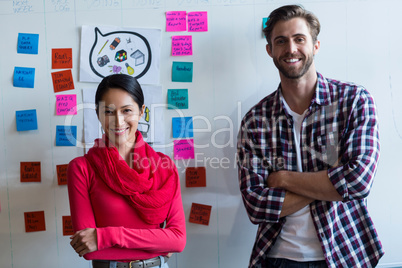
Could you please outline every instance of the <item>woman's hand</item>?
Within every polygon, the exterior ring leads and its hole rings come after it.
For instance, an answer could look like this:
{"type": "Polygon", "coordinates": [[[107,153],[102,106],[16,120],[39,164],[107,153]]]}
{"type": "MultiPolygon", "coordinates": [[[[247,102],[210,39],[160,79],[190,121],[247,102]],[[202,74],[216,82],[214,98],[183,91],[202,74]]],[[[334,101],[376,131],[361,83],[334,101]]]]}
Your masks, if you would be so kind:
{"type": "Polygon", "coordinates": [[[88,228],[79,231],[74,234],[74,235],[70,237],[71,241],[70,244],[79,255],[81,257],[87,253],[93,252],[97,250],[98,249],[97,244],[97,233],[95,228],[88,228]]]}

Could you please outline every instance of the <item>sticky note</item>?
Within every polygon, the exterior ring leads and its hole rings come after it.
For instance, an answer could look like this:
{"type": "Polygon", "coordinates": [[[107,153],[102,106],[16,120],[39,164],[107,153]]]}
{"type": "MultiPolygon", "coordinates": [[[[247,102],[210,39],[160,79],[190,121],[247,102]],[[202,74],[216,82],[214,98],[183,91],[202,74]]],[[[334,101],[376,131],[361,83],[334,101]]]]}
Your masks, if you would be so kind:
{"type": "Polygon", "coordinates": [[[201,32],[208,31],[208,27],[207,12],[189,12],[188,15],[188,31],[191,32],[201,32]]]}
{"type": "Polygon", "coordinates": [[[35,76],[35,68],[17,67],[14,68],[13,86],[15,87],[30,88],[34,88],[35,76]]]}
{"type": "Polygon", "coordinates": [[[20,162],[20,182],[41,182],[41,162],[20,162]]]}
{"type": "Polygon", "coordinates": [[[192,203],[190,214],[189,222],[199,224],[205,225],[209,225],[210,216],[211,212],[212,206],[201,204],[196,203],[192,203]]]}
{"type": "Polygon", "coordinates": [[[75,126],[62,126],[58,125],[57,127],[56,125],[56,146],[76,146],[76,141],[77,127],[75,126]]]}
{"type": "Polygon", "coordinates": [[[192,36],[188,36],[190,35],[186,36],[173,36],[172,39],[172,56],[188,56],[193,55],[192,46],[192,36]]]}
{"type": "Polygon", "coordinates": [[[193,137],[193,118],[191,117],[176,117],[172,118],[172,124],[173,138],[189,138],[193,137]]]}
{"type": "Polygon", "coordinates": [[[172,82],[192,82],[193,74],[193,62],[173,62],[172,69],[172,82]]]}
{"type": "Polygon", "coordinates": [[[56,165],[57,173],[58,185],[67,185],[67,172],[68,164],[63,164],[61,165],[56,165]]]}
{"type": "Polygon", "coordinates": [[[186,31],[186,11],[168,11],[170,12],[166,12],[166,31],[168,32],[181,31],[186,31]]]}
{"type": "Polygon", "coordinates": [[[168,109],[188,109],[188,89],[168,89],[168,109]]]}
{"type": "Polygon", "coordinates": [[[72,60],[72,48],[61,48],[59,49],[52,49],[52,69],[70,69],[73,67],[72,60]]]}
{"type": "Polygon", "coordinates": [[[26,54],[38,54],[38,52],[39,34],[38,34],[18,33],[18,38],[17,53],[26,54]]]}
{"type": "Polygon", "coordinates": [[[72,224],[71,216],[62,216],[63,230],[63,236],[69,236],[74,234],[74,232],[72,224]]]}
{"type": "Polygon", "coordinates": [[[194,159],[194,143],[193,139],[182,139],[180,140],[175,140],[174,143],[174,159],[194,159]]]}
{"type": "Polygon", "coordinates": [[[28,110],[16,111],[16,125],[17,131],[23,131],[34,130],[38,129],[37,122],[37,116],[36,111],[37,110],[33,109],[32,110],[28,110]]]}
{"type": "Polygon", "coordinates": [[[262,26],[263,30],[266,26],[266,22],[267,22],[269,18],[263,18],[262,26]]]}
{"type": "Polygon", "coordinates": [[[186,170],[186,187],[206,187],[206,171],[205,167],[187,167],[186,170]]]}
{"type": "Polygon", "coordinates": [[[33,212],[26,212],[24,213],[25,223],[25,230],[27,233],[30,232],[44,231],[46,230],[45,219],[45,215],[44,211],[37,211],[33,212]]]}
{"type": "Polygon", "coordinates": [[[53,72],[52,75],[53,84],[54,92],[59,92],[63,91],[70,90],[74,89],[74,84],[71,70],[64,70],[66,71],[53,72]]]}
{"type": "Polygon", "coordinates": [[[77,114],[77,104],[76,97],[75,93],[70,95],[57,95],[56,98],[56,115],[73,115],[77,114]]]}

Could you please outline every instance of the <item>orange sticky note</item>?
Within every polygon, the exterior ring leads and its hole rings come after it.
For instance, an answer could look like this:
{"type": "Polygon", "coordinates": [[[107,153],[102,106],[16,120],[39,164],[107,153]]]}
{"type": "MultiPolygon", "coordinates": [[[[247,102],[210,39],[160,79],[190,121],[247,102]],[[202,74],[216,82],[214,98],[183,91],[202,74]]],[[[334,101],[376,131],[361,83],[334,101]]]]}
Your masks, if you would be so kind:
{"type": "Polygon", "coordinates": [[[62,216],[63,228],[63,236],[73,235],[74,233],[73,227],[72,224],[71,216],[62,216]]]}
{"type": "Polygon", "coordinates": [[[186,187],[206,187],[206,171],[205,167],[188,167],[186,170],[186,187]]]}
{"type": "Polygon", "coordinates": [[[52,49],[52,69],[71,69],[72,67],[72,48],[64,48],[60,49],[52,49]]]}
{"type": "Polygon", "coordinates": [[[199,224],[205,225],[209,225],[210,216],[211,212],[212,206],[194,203],[192,203],[192,205],[190,215],[189,222],[199,224]]]}
{"type": "Polygon", "coordinates": [[[41,162],[20,162],[20,181],[23,182],[41,182],[41,162]]]}
{"type": "Polygon", "coordinates": [[[45,220],[45,216],[44,211],[38,211],[34,212],[26,212],[24,213],[25,221],[25,231],[28,232],[46,231],[45,220]]]}
{"type": "Polygon", "coordinates": [[[59,185],[67,185],[67,170],[68,164],[65,164],[61,165],[56,165],[57,172],[58,184],[59,185]]]}
{"type": "Polygon", "coordinates": [[[51,74],[52,76],[54,92],[59,92],[63,91],[70,90],[74,89],[74,84],[71,70],[66,70],[64,71],[54,72],[51,74]]]}

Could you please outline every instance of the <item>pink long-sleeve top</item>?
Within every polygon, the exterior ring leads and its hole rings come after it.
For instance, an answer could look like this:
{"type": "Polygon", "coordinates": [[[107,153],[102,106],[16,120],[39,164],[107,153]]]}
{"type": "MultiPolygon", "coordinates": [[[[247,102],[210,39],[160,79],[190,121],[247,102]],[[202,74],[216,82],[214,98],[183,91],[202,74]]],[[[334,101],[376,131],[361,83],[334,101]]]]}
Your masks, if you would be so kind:
{"type": "Polygon", "coordinates": [[[142,220],[135,209],[130,205],[125,197],[113,191],[98,177],[85,157],[77,157],[69,163],[67,175],[68,179],[68,189],[72,221],[74,232],[87,228],[97,228],[98,250],[94,252],[85,254],[84,258],[88,260],[111,260],[126,261],[146,259],[174,252],[182,252],[186,243],[185,220],[180,189],[180,181],[176,182],[178,186],[174,195],[164,228],[158,225],[149,225],[142,220]]]}

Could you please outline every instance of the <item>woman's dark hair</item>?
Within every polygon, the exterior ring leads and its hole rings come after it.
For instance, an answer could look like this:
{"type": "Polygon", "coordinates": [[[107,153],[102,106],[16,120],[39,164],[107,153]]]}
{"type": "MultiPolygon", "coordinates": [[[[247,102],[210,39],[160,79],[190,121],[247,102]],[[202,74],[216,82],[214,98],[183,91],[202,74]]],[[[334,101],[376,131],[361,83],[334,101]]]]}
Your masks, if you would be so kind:
{"type": "Polygon", "coordinates": [[[272,32],[274,27],[278,21],[286,21],[290,20],[294,18],[301,18],[305,19],[309,28],[311,36],[312,36],[313,42],[317,42],[317,37],[320,31],[320,23],[317,17],[313,13],[306,10],[301,6],[297,5],[287,5],[276,9],[270,14],[266,23],[266,27],[262,30],[265,36],[269,46],[272,48],[271,38],[272,32]]]}
{"type": "Polygon", "coordinates": [[[144,103],[144,97],[142,89],[140,85],[137,80],[133,77],[129,75],[123,74],[115,74],[108,76],[103,78],[103,79],[98,86],[95,97],[96,112],[99,114],[99,103],[102,99],[103,95],[111,88],[118,88],[123,90],[127,92],[133,99],[138,105],[140,110],[141,110],[144,103]]]}

